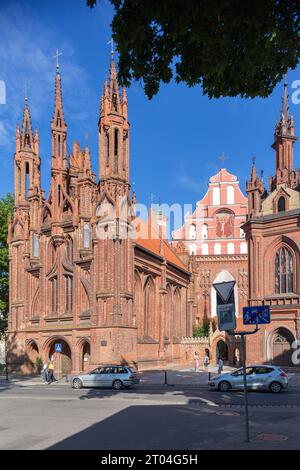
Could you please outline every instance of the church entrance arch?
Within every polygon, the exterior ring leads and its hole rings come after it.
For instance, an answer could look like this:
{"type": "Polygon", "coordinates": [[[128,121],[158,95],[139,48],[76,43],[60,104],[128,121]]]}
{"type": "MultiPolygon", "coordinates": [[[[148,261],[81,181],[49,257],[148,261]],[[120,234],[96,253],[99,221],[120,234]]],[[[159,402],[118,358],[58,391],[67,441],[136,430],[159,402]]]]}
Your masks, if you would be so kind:
{"type": "Polygon", "coordinates": [[[82,360],[81,367],[84,372],[89,370],[90,368],[90,343],[87,341],[86,340],[83,344],[82,349],[82,360]]]}
{"type": "Polygon", "coordinates": [[[228,347],[226,343],[222,340],[219,340],[216,346],[216,356],[217,362],[221,356],[223,361],[228,361],[228,347]]]}
{"type": "Polygon", "coordinates": [[[273,334],[271,340],[271,361],[274,365],[285,366],[292,366],[292,352],[293,354],[292,344],[294,340],[293,334],[286,328],[282,327],[276,329],[273,334]]]}
{"type": "Polygon", "coordinates": [[[61,378],[61,377],[71,373],[72,369],[72,357],[71,350],[66,340],[60,338],[56,338],[50,343],[49,350],[49,359],[53,359],[55,368],[54,370],[54,374],[57,378],[61,378]],[[61,352],[55,352],[55,344],[61,344],[61,352]]]}
{"type": "Polygon", "coordinates": [[[35,367],[36,363],[36,360],[39,356],[39,350],[37,345],[35,341],[31,340],[33,341],[28,342],[26,348],[26,353],[28,358],[30,362],[32,367],[35,367]]]}

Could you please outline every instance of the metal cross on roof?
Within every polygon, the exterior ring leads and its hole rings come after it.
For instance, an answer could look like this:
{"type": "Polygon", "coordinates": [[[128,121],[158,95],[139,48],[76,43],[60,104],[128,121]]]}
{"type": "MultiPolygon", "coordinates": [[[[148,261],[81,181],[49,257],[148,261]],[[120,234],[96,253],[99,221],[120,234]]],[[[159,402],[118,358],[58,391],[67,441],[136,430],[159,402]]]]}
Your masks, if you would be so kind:
{"type": "Polygon", "coordinates": [[[225,156],[224,152],[223,151],[222,153],[218,158],[222,163],[224,165],[225,160],[229,158],[225,156]]]}
{"type": "Polygon", "coordinates": [[[59,52],[58,48],[56,51],[56,54],[52,57],[56,59],[56,67],[58,70],[59,66],[59,56],[63,55],[62,54],[62,52],[59,52]]]}
{"type": "Polygon", "coordinates": [[[25,94],[24,99],[25,97],[25,102],[29,101],[28,100],[28,83],[29,82],[25,81],[24,92],[25,94]]]}
{"type": "Polygon", "coordinates": [[[150,200],[151,205],[153,205],[153,202],[156,196],[152,193],[151,193],[149,198],[150,200]]]}

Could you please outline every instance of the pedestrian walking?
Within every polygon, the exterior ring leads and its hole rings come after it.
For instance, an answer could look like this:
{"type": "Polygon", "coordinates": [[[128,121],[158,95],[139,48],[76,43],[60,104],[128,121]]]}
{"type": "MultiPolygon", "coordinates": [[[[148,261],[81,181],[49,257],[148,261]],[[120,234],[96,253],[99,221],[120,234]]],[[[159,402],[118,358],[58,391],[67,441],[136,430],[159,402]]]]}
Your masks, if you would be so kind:
{"type": "Polygon", "coordinates": [[[221,374],[223,370],[223,366],[224,364],[222,358],[223,357],[219,357],[218,364],[218,374],[221,374]]]}
{"type": "Polygon", "coordinates": [[[199,356],[199,355],[195,350],[194,357],[194,361],[195,371],[198,371],[200,363],[199,356]]]}
{"type": "Polygon", "coordinates": [[[50,363],[46,362],[43,364],[42,373],[43,382],[45,385],[48,381],[48,368],[49,364],[50,363]]]}
{"type": "Polygon", "coordinates": [[[48,367],[48,378],[47,383],[50,384],[54,381],[55,381],[54,376],[54,365],[53,361],[51,361],[48,367]]]}
{"type": "Polygon", "coordinates": [[[206,354],[204,360],[204,367],[207,368],[209,364],[209,357],[207,353],[206,354]]]}

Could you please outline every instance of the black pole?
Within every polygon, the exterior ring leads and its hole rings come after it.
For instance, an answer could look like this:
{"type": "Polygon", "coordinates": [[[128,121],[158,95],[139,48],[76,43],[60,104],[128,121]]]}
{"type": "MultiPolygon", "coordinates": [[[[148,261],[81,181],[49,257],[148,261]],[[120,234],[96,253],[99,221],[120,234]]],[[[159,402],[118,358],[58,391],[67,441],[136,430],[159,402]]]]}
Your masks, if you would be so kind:
{"type": "Polygon", "coordinates": [[[167,372],[165,369],[165,385],[168,385],[167,380],[167,372]]]}
{"type": "Polygon", "coordinates": [[[247,389],[246,368],[246,338],[245,334],[242,334],[242,357],[243,375],[244,391],[245,411],[245,417],[246,437],[246,442],[250,442],[249,431],[249,425],[248,404],[248,394],[247,389]]]}

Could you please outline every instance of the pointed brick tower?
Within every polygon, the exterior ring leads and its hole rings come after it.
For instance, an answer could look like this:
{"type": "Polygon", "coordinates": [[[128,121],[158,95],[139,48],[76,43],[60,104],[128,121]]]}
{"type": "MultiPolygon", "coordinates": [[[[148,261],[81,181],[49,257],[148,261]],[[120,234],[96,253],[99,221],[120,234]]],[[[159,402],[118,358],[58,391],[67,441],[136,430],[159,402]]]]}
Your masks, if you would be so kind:
{"type": "Polygon", "coordinates": [[[53,221],[60,221],[62,216],[62,202],[64,197],[66,197],[67,187],[67,125],[65,121],[63,109],[62,95],[61,78],[58,64],[56,67],[54,104],[54,114],[51,123],[52,163],[52,168],[51,195],[52,217],[53,221]]]}
{"type": "Polygon", "coordinates": [[[98,277],[97,296],[100,325],[104,327],[101,332],[101,340],[108,346],[100,351],[100,356],[104,354],[107,361],[119,362],[124,358],[130,362],[137,360],[137,333],[133,308],[134,249],[130,238],[132,205],[130,198],[129,167],[129,124],[127,118],[127,99],[125,89],[120,97],[115,63],[112,59],[110,66],[110,74],[109,83],[105,82],[101,99],[100,114],[98,125],[99,131],[99,156],[100,178],[98,193],[98,201],[96,210],[97,224],[97,239],[99,257],[97,261],[98,277]]]}
{"type": "Polygon", "coordinates": [[[40,192],[40,169],[39,146],[39,137],[37,129],[33,135],[29,107],[27,98],[25,98],[25,102],[24,109],[22,127],[17,126],[16,133],[16,150],[14,158],[15,188],[15,206],[28,206],[30,195],[34,192],[40,192]]]}
{"type": "Polygon", "coordinates": [[[300,173],[294,171],[293,147],[296,140],[293,116],[289,112],[288,94],[287,87],[287,81],[284,82],[284,92],[282,100],[281,118],[279,122],[276,122],[274,134],[274,142],[272,146],[276,153],[276,175],[270,179],[270,191],[273,191],[278,185],[285,184],[291,187],[294,187],[298,185],[300,173]]]}
{"type": "Polygon", "coordinates": [[[248,197],[248,206],[249,216],[257,215],[261,209],[261,200],[264,193],[264,184],[262,179],[257,176],[254,158],[253,161],[251,173],[251,177],[249,181],[247,181],[246,185],[248,197]]]}

